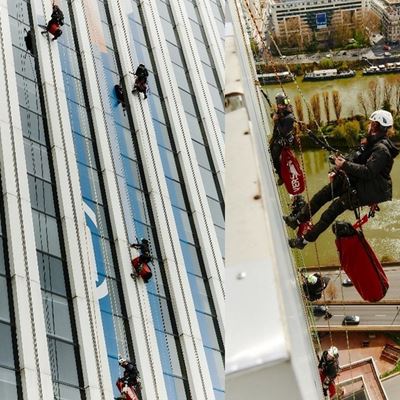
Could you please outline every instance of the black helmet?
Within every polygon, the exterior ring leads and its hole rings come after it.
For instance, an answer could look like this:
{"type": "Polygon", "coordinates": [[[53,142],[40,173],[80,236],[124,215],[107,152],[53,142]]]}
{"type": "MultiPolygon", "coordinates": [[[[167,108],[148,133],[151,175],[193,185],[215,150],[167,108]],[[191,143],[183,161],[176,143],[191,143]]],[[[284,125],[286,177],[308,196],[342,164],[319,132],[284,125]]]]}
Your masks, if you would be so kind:
{"type": "Polygon", "coordinates": [[[287,105],[289,104],[289,99],[287,97],[283,92],[280,92],[275,95],[276,104],[287,105]]]}

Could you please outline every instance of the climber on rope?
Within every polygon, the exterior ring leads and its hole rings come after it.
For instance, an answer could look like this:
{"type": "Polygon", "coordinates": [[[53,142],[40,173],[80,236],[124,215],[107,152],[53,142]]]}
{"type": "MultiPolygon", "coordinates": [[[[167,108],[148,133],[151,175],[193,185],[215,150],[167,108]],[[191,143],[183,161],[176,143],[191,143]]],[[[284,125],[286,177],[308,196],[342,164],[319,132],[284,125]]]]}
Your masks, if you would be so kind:
{"type": "Polygon", "coordinates": [[[125,111],[126,106],[124,92],[123,94],[123,89],[121,84],[117,84],[114,86],[115,94],[119,105],[120,103],[125,111]]]}
{"type": "Polygon", "coordinates": [[[153,259],[150,252],[150,245],[147,239],[143,238],[140,243],[136,243],[129,245],[132,247],[140,251],[140,255],[131,261],[135,273],[131,273],[131,277],[135,279],[135,276],[141,276],[146,284],[152,276],[151,268],[150,268],[149,264],[153,259]]]}
{"type": "Polygon", "coordinates": [[[272,138],[270,142],[270,148],[274,169],[278,176],[277,184],[281,185],[284,183],[281,172],[281,163],[280,158],[283,147],[287,146],[292,147],[295,141],[294,130],[295,117],[294,116],[292,107],[287,96],[282,92],[278,92],[275,97],[277,107],[277,111],[273,115],[274,126],[272,138]]]}
{"type": "Polygon", "coordinates": [[[398,155],[399,151],[391,141],[388,136],[393,125],[393,118],[390,112],[383,110],[377,110],[371,114],[366,140],[351,162],[340,155],[335,156],[331,159],[335,166],[334,172],[330,174],[332,179],[331,183],[327,185],[314,195],[309,204],[305,205],[297,215],[284,216],[284,220],[289,227],[295,229],[308,220],[324,205],[329,201],[334,200],[330,205],[327,210],[323,212],[319,221],[305,234],[289,240],[290,247],[302,249],[310,242],[314,242],[322,232],[326,230],[336,218],[346,210],[392,200],[392,181],[390,175],[395,157],[398,155]]]}
{"type": "Polygon", "coordinates": [[[33,34],[32,30],[29,30],[29,31],[25,29],[26,35],[24,38],[25,44],[28,52],[33,56],[34,56],[34,43],[33,34]]]}
{"type": "Polygon", "coordinates": [[[327,396],[329,391],[330,397],[333,397],[336,391],[335,389],[334,382],[340,370],[338,358],[339,358],[339,351],[335,346],[331,346],[329,349],[324,351],[320,359],[318,367],[322,384],[324,396],[327,396]]]}
{"type": "Polygon", "coordinates": [[[59,7],[55,4],[53,4],[53,8],[52,12],[51,17],[47,25],[46,30],[42,31],[42,35],[46,33],[49,33],[53,35],[52,41],[56,40],[62,35],[62,31],[59,27],[64,25],[64,17],[63,13],[59,7]]]}
{"type": "Polygon", "coordinates": [[[137,91],[144,94],[144,99],[148,98],[147,97],[148,86],[147,79],[149,75],[148,71],[145,66],[144,64],[139,64],[139,65],[135,73],[136,78],[132,92],[133,94],[136,90],[137,91]]]}
{"type": "Polygon", "coordinates": [[[141,390],[141,383],[139,375],[139,371],[134,363],[120,356],[119,357],[118,363],[124,370],[123,376],[117,380],[116,385],[122,395],[116,399],[120,400],[138,400],[138,394],[141,390]]]}
{"type": "Polygon", "coordinates": [[[330,279],[329,277],[323,277],[318,273],[313,273],[303,277],[304,278],[302,287],[306,297],[310,301],[314,301],[319,300],[322,296],[322,292],[327,286],[330,279]]]}

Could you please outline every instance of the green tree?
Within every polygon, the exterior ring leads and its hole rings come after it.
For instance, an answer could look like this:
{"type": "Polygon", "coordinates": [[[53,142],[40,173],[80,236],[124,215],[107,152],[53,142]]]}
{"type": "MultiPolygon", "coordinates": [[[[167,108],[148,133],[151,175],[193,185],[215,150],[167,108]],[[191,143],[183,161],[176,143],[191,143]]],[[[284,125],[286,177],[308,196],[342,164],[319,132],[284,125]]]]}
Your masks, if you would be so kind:
{"type": "Polygon", "coordinates": [[[323,69],[327,69],[334,68],[334,63],[332,59],[328,58],[322,58],[319,63],[321,68],[323,69]]]}
{"type": "Polygon", "coordinates": [[[353,121],[347,121],[344,125],[345,137],[346,141],[350,148],[351,147],[357,145],[360,133],[360,125],[359,121],[355,120],[351,120],[353,121]]]}
{"type": "Polygon", "coordinates": [[[332,131],[332,136],[336,138],[342,138],[346,136],[345,128],[343,124],[338,124],[332,131]]]}

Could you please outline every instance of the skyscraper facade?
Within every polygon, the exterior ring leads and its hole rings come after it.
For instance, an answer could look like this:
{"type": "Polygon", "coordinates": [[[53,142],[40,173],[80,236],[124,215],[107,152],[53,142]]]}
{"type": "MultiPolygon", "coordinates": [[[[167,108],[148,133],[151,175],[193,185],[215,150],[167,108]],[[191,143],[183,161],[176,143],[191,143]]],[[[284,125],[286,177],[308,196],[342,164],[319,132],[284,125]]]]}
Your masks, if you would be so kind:
{"type": "Polygon", "coordinates": [[[0,357],[0,399],[110,399],[119,394],[114,383],[122,373],[118,365],[118,356],[133,360],[139,369],[143,387],[141,397],[148,400],[224,399],[224,391],[224,128],[223,88],[224,82],[224,2],[220,0],[60,0],[55,2],[64,12],[62,35],[55,41],[45,30],[51,14],[52,2],[41,0],[0,0],[0,116],[0,163],[2,196],[0,203],[0,297],[0,336],[3,342],[0,357]],[[139,253],[129,245],[143,238],[149,239],[154,260],[151,265],[153,276],[147,284],[132,272],[131,260],[139,253]],[[147,100],[141,93],[132,92],[135,80],[134,72],[139,64],[144,64],[149,72],[147,100]],[[122,102],[115,89],[116,84],[122,88],[122,102]]]}

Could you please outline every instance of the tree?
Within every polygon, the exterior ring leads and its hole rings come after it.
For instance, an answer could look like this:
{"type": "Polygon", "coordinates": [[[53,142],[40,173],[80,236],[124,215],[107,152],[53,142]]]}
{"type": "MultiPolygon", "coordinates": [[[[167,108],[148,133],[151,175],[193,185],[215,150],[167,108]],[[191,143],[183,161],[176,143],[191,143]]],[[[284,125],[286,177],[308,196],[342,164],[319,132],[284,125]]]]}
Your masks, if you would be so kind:
{"type": "Polygon", "coordinates": [[[393,89],[393,87],[392,83],[390,79],[386,79],[384,80],[383,91],[383,97],[382,108],[387,111],[391,112],[391,101],[393,89]]]}
{"type": "Polygon", "coordinates": [[[368,97],[373,111],[378,109],[379,108],[380,100],[379,102],[380,96],[380,92],[378,84],[376,80],[373,80],[369,82],[368,87],[368,97]]]}
{"type": "Polygon", "coordinates": [[[334,67],[334,63],[332,59],[328,58],[322,58],[319,63],[319,64],[322,69],[330,69],[334,67]]]}
{"type": "Polygon", "coordinates": [[[400,78],[398,77],[396,77],[396,78],[393,85],[394,91],[394,97],[395,111],[396,115],[400,113],[400,78]]]}
{"type": "Polygon", "coordinates": [[[294,99],[295,104],[295,108],[297,116],[297,119],[300,121],[304,121],[304,116],[303,105],[302,100],[300,95],[296,95],[294,99]]]}
{"type": "Polygon", "coordinates": [[[340,119],[342,108],[342,103],[340,97],[340,95],[338,91],[333,91],[332,93],[332,97],[336,119],[338,122],[340,119]]]}
{"type": "Polygon", "coordinates": [[[329,98],[329,93],[325,91],[325,92],[322,93],[324,107],[327,120],[328,125],[330,121],[330,115],[329,98]]]}
{"type": "Polygon", "coordinates": [[[257,59],[259,58],[259,47],[255,39],[251,38],[250,41],[250,45],[253,55],[254,58],[257,59]]]}
{"type": "Polygon", "coordinates": [[[320,97],[318,93],[315,93],[311,98],[310,102],[313,116],[315,121],[318,125],[319,127],[321,124],[321,114],[320,97]]]}
{"type": "Polygon", "coordinates": [[[302,48],[301,28],[301,21],[299,17],[290,17],[292,18],[287,18],[285,19],[285,23],[286,41],[288,45],[288,47],[295,48],[302,48]]]}
{"type": "Polygon", "coordinates": [[[333,300],[337,297],[337,289],[335,285],[335,284],[332,283],[332,280],[328,285],[324,292],[325,292],[325,296],[327,299],[332,301],[333,300]]]}
{"type": "Polygon", "coordinates": [[[350,148],[356,145],[357,145],[360,132],[360,125],[359,121],[355,120],[351,120],[353,121],[348,121],[344,124],[345,136],[346,141],[350,148]]]}
{"type": "Polygon", "coordinates": [[[368,112],[367,107],[366,100],[363,94],[363,92],[359,92],[358,96],[358,100],[359,104],[361,107],[364,113],[365,118],[368,118],[368,112]]]}

